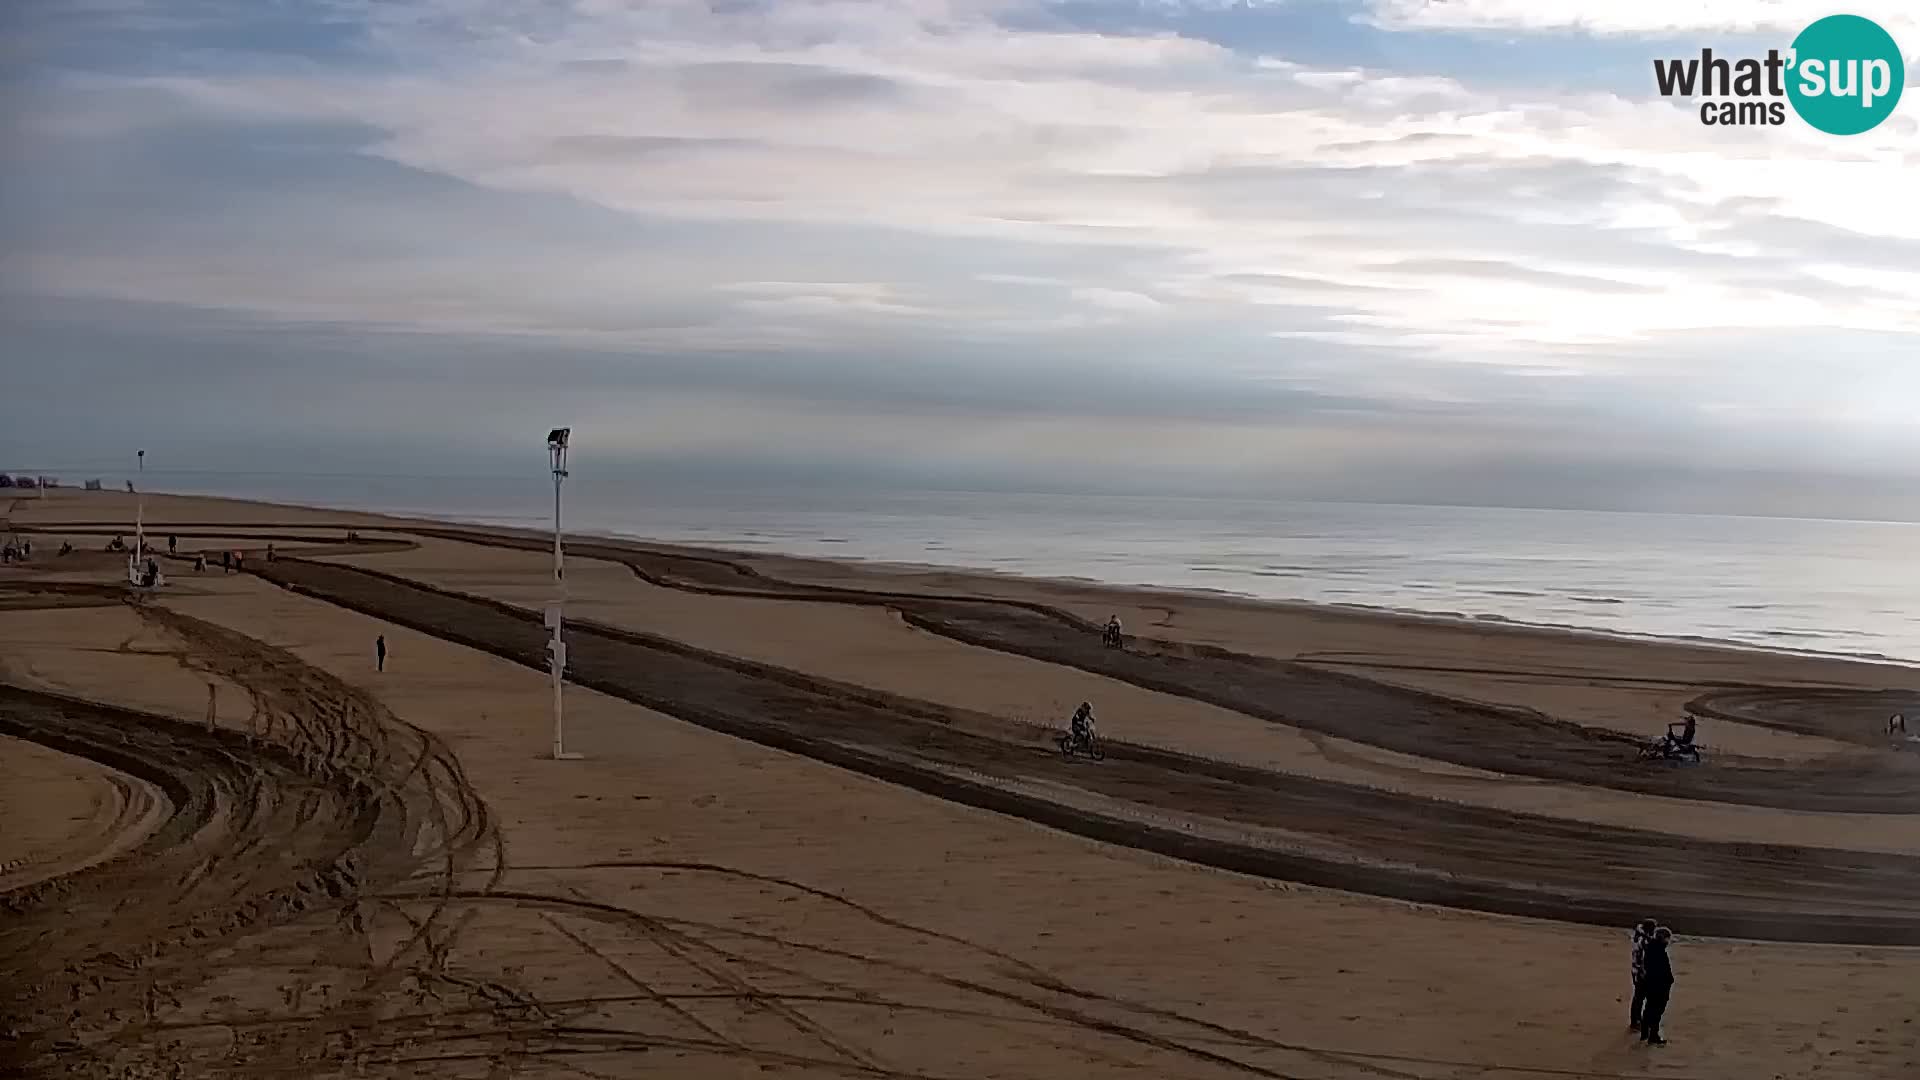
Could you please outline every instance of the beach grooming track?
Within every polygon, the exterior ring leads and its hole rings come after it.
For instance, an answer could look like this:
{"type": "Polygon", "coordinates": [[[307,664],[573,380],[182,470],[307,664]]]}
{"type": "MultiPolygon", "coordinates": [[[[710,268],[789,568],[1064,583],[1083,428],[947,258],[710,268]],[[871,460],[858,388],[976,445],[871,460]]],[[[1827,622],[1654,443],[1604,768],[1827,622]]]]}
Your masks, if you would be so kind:
{"type": "MultiPolygon", "coordinates": [[[[1902,855],[1704,840],[1459,804],[1113,741],[1101,767],[1060,758],[1044,729],[700,649],[657,635],[576,620],[570,627],[570,680],[699,725],[949,799],[1105,841],[1255,875],[1447,906],[1615,926],[1651,904],[1699,933],[1764,939],[1920,944],[1920,918],[1909,902],[1920,882],[1920,859],[1902,855]]],[[[917,627],[973,645],[1072,667],[1294,727],[1420,757],[1527,778],[1774,809],[1879,814],[1920,813],[1920,755],[1854,755],[1777,767],[1743,764],[1679,771],[1638,765],[1629,739],[1526,710],[1473,703],[1292,662],[1181,643],[1135,639],[1125,651],[1100,648],[1096,626],[1040,603],[825,587],[781,581],[733,560],[614,541],[572,541],[571,555],[621,563],[653,585],[708,594],[887,607],[917,627]]],[[[249,562],[250,571],[285,588],[533,667],[546,663],[538,612],[363,568],[285,556],[249,562]]],[[[1845,693],[1752,689],[1714,694],[1747,721],[1809,726],[1794,718],[1845,693]]],[[[540,551],[538,538],[451,528],[382,529],[361,546],[389,548],[406,536],[540,551]]],[[[255,527],[249,535],[287,545],[348,549],[314,529],[255,527]]],[[[183,537],[217,525],[160,525],[183,537]]]]}
{"type": "MultiPolygon", "coordinates": [[[[714,863],[633,859],[516,867],[493,815],[444,741],[396,716],[380,699],[271,644],[110,586],[16,580],[0,588],[0,610],[126,606],[183,670],[243,687],[252,713],[243,731],[0,684],[0,732],[103,765],[156,793],[140,834],[108,858],[0,891],[0,1031],[0,1068],[77,1068],[80,1075],[128,1076],[215,1051],[262,1073],[337,1068],[420,1070],[656,1049],[864,1077],[923,1077],[888,1067],[819,1016],[927,1016],[1039,1040],[1115,1046],[1246,1076],[1299,1076],[1269,1063],[1289,1060],[1380,1076],[1427,1076],[1394,1067],[1492,1067],[1283,1043],[1211,1018],[1072,984],[1018,958],[871,909],[829,890],[714,863]],[[476,979],[448,957],[505,925],[622,978],[633,992],[554,1001],[510,977],[476,979]],[[648,907],[677,889],[739,905],[799,903],[816,919],[853,919],[876,944],[858,951],[648,907]],[[276,974],[284,1013],[181,1023],[180,995],[234,966],[276,974]],[[567,883],[613,872],[648,888],[619,903],[592,897],[567,883]],[[596,1018],[615,1010],[654,1010],[677,1033],[644,1035],[596,1018]],[[651,949],[680,972],[641,976],[624,956],[651,949]],[[761,1038],[711,1016],[730,1009],[785,1032],[761,1038]],[[937,988],[946,1005],[920,1004],[911,986],[937,988]],[[83,1048],[57,1033],[95,1031],[83,1048]]],[[[695,647],[667,637],[581,620],[569,624],[570,680],[690,723],[941,798],[1089,838],[1246,874],[1432,905],[1616,927],[1652,908],[1695,935],[1867,945],[1920,945],[1920,857],[1778,844],[1727,843],[1467,805],[1114,740],[1101,764],[1061,758],[1045,728],[695,647]]],[[[729,558],[609,541],[576,541],[569,554],[619,563],[653,586],[706,594],[887,608],[928,633],[1201,701],[1275,724],[1516,777],[1770,809],[1887,814],[1920,812],[1920,755],[1853,754],[1770,768],[1754,762],[1678,772],[1635,764],[1630,740],[1524,709],[1484,705],[1273,658],[1146,638],[1103,650],[1094,625],[1046,604],[784,582],[729,558]]],[[[414,538],[540,551],[538,538],[451,528],[378,529],[351,545],[334,529],[170,524],[155,531],[280,544],[278,560],[248,559],[247,570],[283,589],[543,671],[547,638],[538,611],[324,558],[414,548],[414,538]]],[[[1830,735],[1820,719],[1840,707],[1868,717],[1895,698],[1866,692],[1720,687],[1694,702],[1705,714],[1796,733],[1830,735]]],[[[41,524],[38,530],[94,535],[113,530],[41,524]]]]}

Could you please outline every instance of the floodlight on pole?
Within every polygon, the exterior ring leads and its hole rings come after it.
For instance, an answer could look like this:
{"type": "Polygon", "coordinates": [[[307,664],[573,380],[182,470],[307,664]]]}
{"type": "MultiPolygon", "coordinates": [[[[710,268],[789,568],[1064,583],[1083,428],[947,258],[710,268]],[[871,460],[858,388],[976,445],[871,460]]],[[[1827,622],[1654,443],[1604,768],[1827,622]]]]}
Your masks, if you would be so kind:
{"type": "Polygon", "coordinates": [[[144,555],[144,448],[137,451],[137,471],[139,478],[136,487],[136,525],[135,529],[136,541],[129,558],[128,571],[130,583],[138,585],[143,583],[140,562],[144,555]]]}
{"type": "Polygon", "coordinates": [[[566,648],[563,636],[563,612],[566,595],[563,565],[561,508],[561,491],[563,482],[568,475],[567,460],[570,436],[570,428],[557,428],[550,431],[547,441],[554,484],[554,528],[553,541],[555,598],[548,608],[546,622],[551,632],[549,653],[553,700],[553,734],[552,757],[556,760],[578,760],[582,755],[565,751],[563,737],[563,674],[566,662],[566,648]]]}

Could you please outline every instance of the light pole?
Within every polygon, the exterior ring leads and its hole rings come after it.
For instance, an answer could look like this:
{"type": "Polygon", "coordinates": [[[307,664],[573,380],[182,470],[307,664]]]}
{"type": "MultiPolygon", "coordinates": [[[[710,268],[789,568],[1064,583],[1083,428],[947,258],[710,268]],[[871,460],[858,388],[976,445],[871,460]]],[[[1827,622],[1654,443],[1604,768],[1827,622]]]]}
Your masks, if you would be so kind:
{"type": "Polygon", "coordinates": [[[130,581],[137,585],[142,582],[140,562],[144,555],[144,448],[137,451],[137,467],[138,479],[136,489],[136,542],[129,560],[128,568],[130,581]]]}
{"type": "Polygon", "coordinates": [[[562,558],[561,487],[568,474],[567,459],[570,428],[558,428],[550,431],[548,438],[549,455],[554,484],[554,570],[555,598],[548,608],[546,622],[552,633],[549,646],[553,702],[553,738],[552,755],[555,760],[578,760],[582,755],[565,751],[563,739],[563,673],[566,661],[566,648],[563,638],[563,609],[566,596],[562,558]]]}

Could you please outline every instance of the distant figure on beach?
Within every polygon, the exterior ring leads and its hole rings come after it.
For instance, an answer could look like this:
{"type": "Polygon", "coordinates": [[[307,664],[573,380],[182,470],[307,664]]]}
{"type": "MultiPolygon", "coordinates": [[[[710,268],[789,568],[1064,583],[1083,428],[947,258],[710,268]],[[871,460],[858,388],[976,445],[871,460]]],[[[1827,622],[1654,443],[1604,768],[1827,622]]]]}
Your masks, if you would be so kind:
{"type": "Polygon", "coordinates": [[[205,556],[196,554],[193,565],[196,572],[204,572],[205,566],[205,556]]]}
{"type": "Polygon", "coordinates": [[[1644,1010],[1642,1014],[1641,1035],[1643,1041],[1652,1046],[1663,1046],[1667,1043],[1661,1033],[1661,1026],[1675,979],[1668,950],[1672,934],[1669,928],[1662,926],[1656,929],[1644,949],[1642,983],[1645,994],[1644,1010]]]}
{"type": "Polygon", "coordinates": [[[1630,1027],[1637,1034],[1641,1033],[1646,996],[1644,981],[1646,947],[1658,925],[1655,919],[1647,918],[1640,921],[1631,931],[1630,971],[1632,983],[1632,993],[1630,1001],[1630,1027]]]}
{"type": "Polygon", "coordinates": [[[74,549],[72,543],[70,542],[63,542],[58,554],[60,556],[65,556],[71,554],[74,549]]]}
{"type": "Polygon", "coordinates": [[[266,560],[271,563],[275,558],[275,550],[272,543],[268,543],[266,550],[266,560]]]}
{"type": "Polygon", "coordinates": [[[176,554],[177,548],[177,537],[170,534],[167,539],[168,552],[170,556],[176,554]]]}
{"type": "Polygon", "coordinates": [[[221,556],[222,560],[223,572],[230,573],[233,567],[233,553],[230,551],[223,551],[221,556]]]}
{"type": "Polygon", "coordinates": [[[383,672],[387,653],[387,646],[383,635],[378,635],[376,639],[375,647],[377,671],[383,672]]]}
{"type": "Polygon", "coordinates": [[[1887,722],[1887,735],[1897,734],[1904,735],[1908,733],[1907,721],[1903,713],[1894,713],[1887,722]]]}
{"type": "Polygon", "coordinates": [[[1117,615],[1111,615],[1103,634],[1103,643],[1109,646],[1119,646],[1124,642],[1120,621],[1117,615]]]}

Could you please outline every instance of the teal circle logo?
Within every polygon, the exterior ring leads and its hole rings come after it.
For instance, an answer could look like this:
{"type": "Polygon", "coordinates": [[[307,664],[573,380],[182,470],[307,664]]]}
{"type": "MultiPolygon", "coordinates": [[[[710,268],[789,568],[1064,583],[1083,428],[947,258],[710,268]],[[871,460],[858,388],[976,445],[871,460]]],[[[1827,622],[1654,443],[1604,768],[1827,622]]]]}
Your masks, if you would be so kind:
{"type": "Polygon", "coordinates": [[[1896,108],[1904,86],[1904,60],[1892,36],[1872,20],[1852,15],[1833,15],[1810,24],[1794,39],[1787,95],[1796,113],[1815,129],[1834,135],[1860,134],[1877,126],[1896,108]]]}

